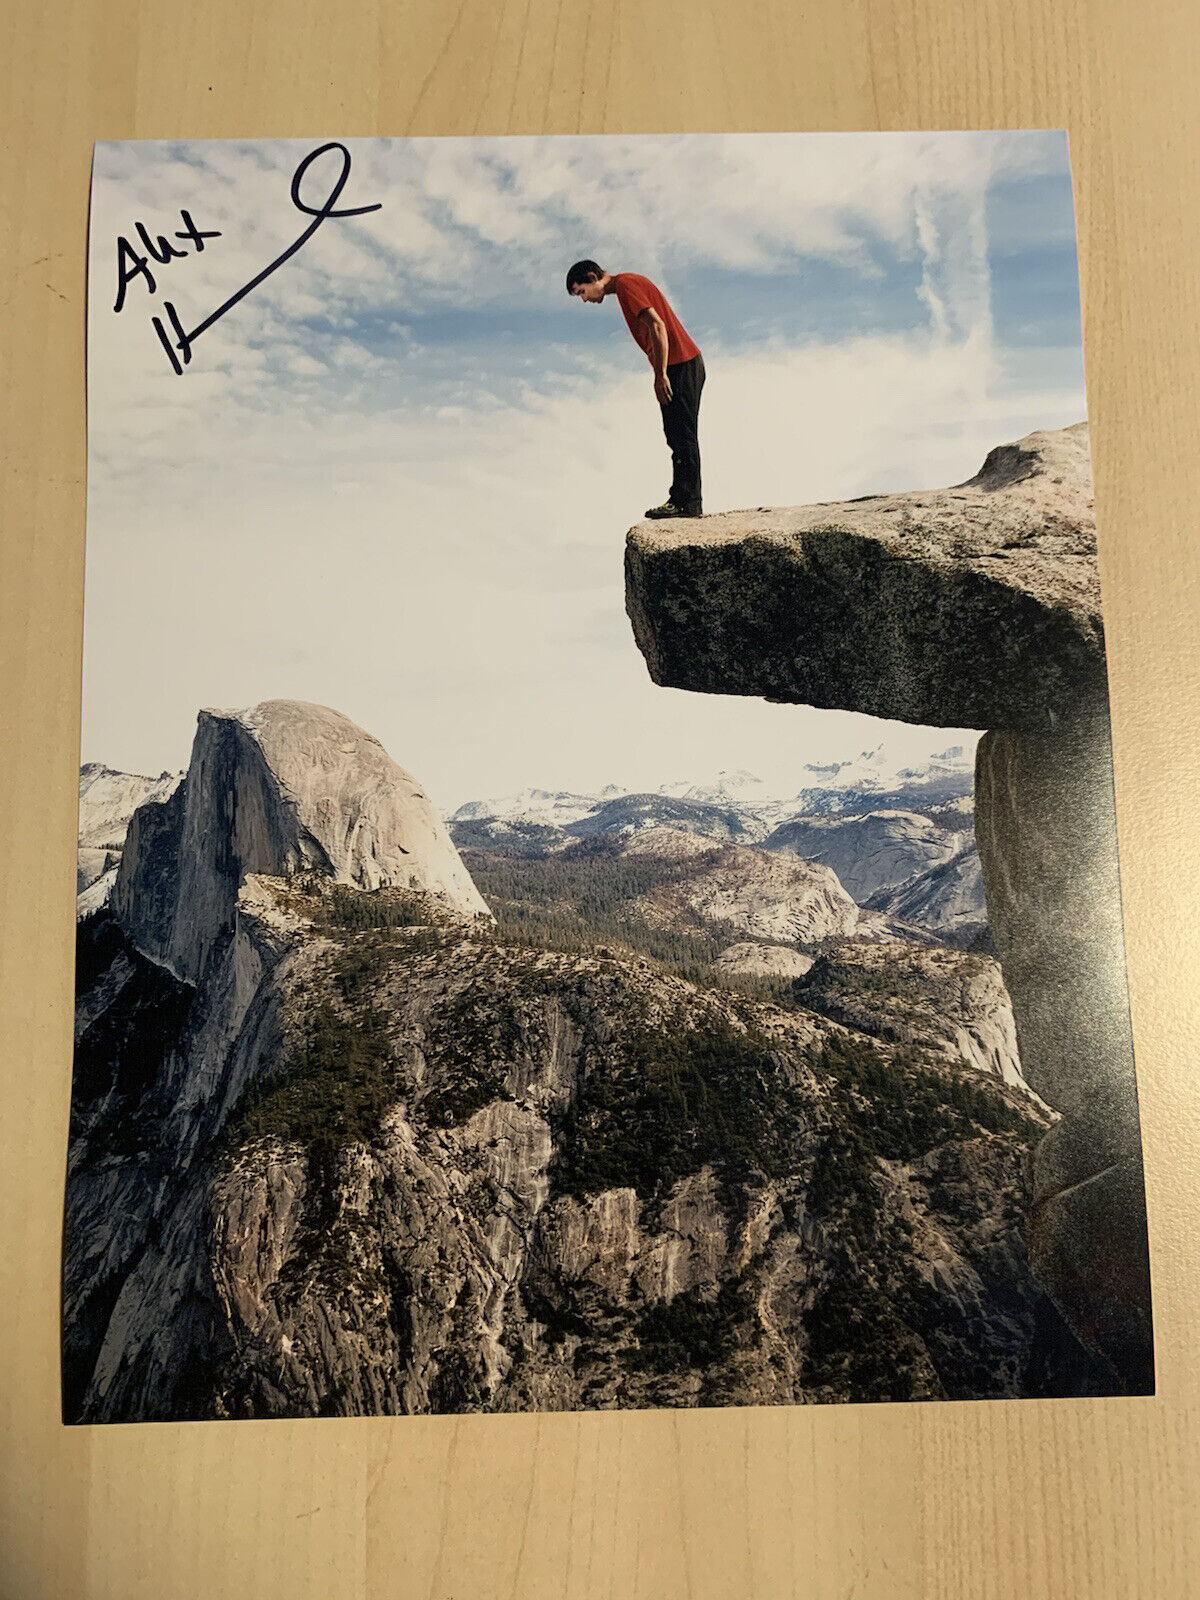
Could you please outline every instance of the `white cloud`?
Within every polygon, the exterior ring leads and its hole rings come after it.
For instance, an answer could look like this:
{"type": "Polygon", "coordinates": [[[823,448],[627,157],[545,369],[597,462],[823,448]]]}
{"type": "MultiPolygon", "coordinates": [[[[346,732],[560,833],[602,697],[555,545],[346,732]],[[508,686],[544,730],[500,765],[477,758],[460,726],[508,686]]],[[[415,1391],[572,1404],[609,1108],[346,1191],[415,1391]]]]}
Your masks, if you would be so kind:
{"type": "MultiPolygon", "coordinates": [[[[87,731],[91,756],[142,769],[181,759],[197,706],[287,695],[333,704],[366,725],[446,803],[533,783],[582,788],[619,776],[643,786],[709,767],[744,765],[779,783],[803,761],[848,755],[878,740],[866,719],[672,692],[651,685],[623,615],[623,532],[664,489],[669,464],[648,375],[618,363],[527,395],[525,406],[487,413],[399,410],[322,433],[301,418],[263,416],[252,428],[234,419],[189,458],[164,456],[133,500],[116,485],[93,497],[88,606],[87,731]]],[[[708,508],[840,498],[881,489],[961,481],[997,440],[1078,418],[1078,394],[983,394],[971,355],[923,337],[713,355],[701,418],[708,508]]],[[[944,746],[947,734],[903,731],[914,753],[944,746]]]]}
{"type": "MultiPolygon", "coordinates": [[[[85,683],[85,756],[144,771],[185,760],[196,708],[286,695],[333,704],[366,726],[446,804],[527,784],[590,788],[615,778],[641,786],[741,765],[782,786],[804,761],[848,756],[879,740],[870,719],[662,690],[650,683],[624,617],[623,532],[665,491],[670,467],[646,363],[626,338],[614,304],[612,357],[586,364],[548,338],[529,347],[523,380],[486,370],[422,386],[431,358],[414,345],[403,311],[415,298],[531,305],[547,294],[547,258],[576,235],[603,260],[606,247],[653,272],[657,258],[766,272],[801,253],[839,262],[858,277],[883,276],[885,251],[919,264],[920,298],[907,333],[829,342],[707,340],[702,434],[707,509],[842,498],[873,491],[961,481],[996,441],[1079,418],[1078,390],[1011,389],[993,338],[984,198],[993,174],[1053,168],[1062,144],[1031,135],[737,136],[350,142],[355,164],[343,204],[385,199],[385,210],[342,224],[330,220],[304,250],[204,335],[185,377],[175,378],[148,326],[155,303],[135,284],[121,317],[111,315],[112,240],[138,220],[166,229],[181,206],[224,235],[199,257],[167,266],[161,276],[187,325],[216,306],[297,235],[289,178],[308,141],[100,147],[97,155],[89,359],[89,540],[85,683]],[[354,336],[367,315],[401,342],[388,361],[354,336]],[[305,342],[299,318],[318,317],[336,331],[305,342]]],[[[916,757],[948,743],[946,730],[897,730],[898,745],[916,757]]]]}
{"type": "MultiPolygon", "coordinates": [[[[305,247],[201,337],[189,375],[220,373],[229,398],[260,404],[246,352],[294,335],[299,318],[313,317],[345,331],[357,311],[415,303],[472,307],[545,303],[574,253],[638,264],[671,288],[671,273],[696,262],[723,269],[774,270],[800,257],[828,261],[862,277],[880,274],[879,251],[924,262],[923,292],[935,331],[964,335],[987,315],[983,195],[994,174],[1061,165],[1064,145],[1055,137],[1015,133],[952,134],[583,136],[483,139],[349,140],[354,163],[341,205],[381,203],[383,209],[357,218],[326,221],[305,247]]],[[[149,317],[167,297],[191,329],[293,242],[307,221],[290,203],[290,176],[312,141],[111,143],[97,146],[92,212],[91,368],[96,397],[111,437],[120,438],[126,397],[153,392],[158,405],[191,407],[149,326],[149,317]],[[185,207],[200,227],[221,229],[202,254],[156,269],[158,299],[134,282],[121,317],[112,316],[117,236],[134,237],[134,222],[172,235],[185,207]]],[[[310,170],[304,192],[313,201],[327,191],[339,164],[332,152],[310,170]]],[[[354,341],[326,334],[335,349],[354,341]]]]}

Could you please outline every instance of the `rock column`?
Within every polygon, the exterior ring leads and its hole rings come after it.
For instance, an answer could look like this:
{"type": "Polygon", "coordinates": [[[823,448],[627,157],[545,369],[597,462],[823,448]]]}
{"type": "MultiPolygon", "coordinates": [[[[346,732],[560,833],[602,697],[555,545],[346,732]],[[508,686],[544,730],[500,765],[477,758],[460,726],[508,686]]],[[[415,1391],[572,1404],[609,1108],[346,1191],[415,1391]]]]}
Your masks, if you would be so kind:
{"type": "Polygon", "coordinates": [[[1115,1387],[1130,1392],[1153,1392],[1150,1291],[1139,1116],[1127,992],[1108,714],[1098,707],[1048,733],[989,731],[978,744],[976,776],[976,829],[991,928],[1013,1006],[1023,1072],[1029,1084],[1063,1116],[1035,1153],[1029,1244],[1034,1271],[1088,1350],[1111,1366],[1115,1387]]]}

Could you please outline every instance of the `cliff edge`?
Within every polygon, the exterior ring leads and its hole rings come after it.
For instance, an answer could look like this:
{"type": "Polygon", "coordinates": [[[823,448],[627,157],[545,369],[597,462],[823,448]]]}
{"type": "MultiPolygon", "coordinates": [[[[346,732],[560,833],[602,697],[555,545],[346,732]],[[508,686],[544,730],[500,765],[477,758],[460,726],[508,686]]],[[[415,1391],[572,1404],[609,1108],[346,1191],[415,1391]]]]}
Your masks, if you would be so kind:
{"type": "Polygon", "coordinates": [[[627,607],[638,645],[656,683],[700,692],[745,694],[933,726],[1045,730],[1076,714],[1081,702],[1104,703],[1106,680],[1087,427],[1084,422],[1058,432],[1038,432],[990,452],[977,476],[958,486],[810,506],[740,510],[698,519],[641,522],[626,541],[627,607]]]}

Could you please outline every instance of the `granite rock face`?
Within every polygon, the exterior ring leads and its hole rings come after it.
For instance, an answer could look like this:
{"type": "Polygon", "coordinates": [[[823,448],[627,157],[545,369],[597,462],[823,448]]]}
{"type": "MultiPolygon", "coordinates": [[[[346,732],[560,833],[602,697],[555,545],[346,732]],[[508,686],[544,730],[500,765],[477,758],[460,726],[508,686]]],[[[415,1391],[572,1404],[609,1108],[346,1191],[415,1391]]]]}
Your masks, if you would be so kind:
{"type": "Polygon", "coordinates": [[[1024,1237],[1027,1152],[1048,1121],[1030,1098],[942,1053],[918,1055],[815,1014],[699,987],[631,959],[503,946],[480,919],[450,920],[427,895],[408,924],[369,920],[379,898],[308,875],[245,881],[234,938],[196,991],[135,952],[104,911],[81,934],[81,1033],[73,1107],[64,1309],[66,1418],[73,1421],[418,1413],[1013,1396],[1025,1392],[1040,1323],[1049,1309],[1029,1270],[1024,1237]]]}
{"type": "Polygon", "coordinates": [[[1028,1080],[1064,1117],[1034,1154],[1034,1197],[1029,1246],[1035,1269],[1070,1313],[1084,1344],[1106,1355],[1139,1388],[1152,1388],[1149,1270],[1139,1114],[1126,976],[1108,718],[1100,711],[1064,724],[1052,736],[993,731],[980,740],[977,757],[977,830],[991,922],[1016,1018],[1020,1055],[1028,1080]]]}
{"type": "Polygon", "coordinates": [[[166,801],[145,804],[134,813],[112,895],[115,918],[135,947],[185,981],[198,982],[206,959],[233,927],[238,891],[249,873],[288,876],[309,867],[345,884],[369,890],[389,885],[434,892],[463,914],[489,915],[437,814],[415,780],[389,757],[379,742],[338,712],[304,702],[275,700],[244,711],[201,711],[187,775],[166,801]]]}
{"type": "Polygon", "coordinates": [[[727,947],[716,959],[715,966],[720,972],[760,977],[791,979],[802,977],[811,967],[815,958],[789,946],[751,941],[742,941],[727,947]]]}
{"type": "Polygon", "coordinates": [[[795,990],[801,1003],[849,1027],[893,1042],[918,1044],[983,1073],[994,1075],[1012,1089],[1027,1092],[1020,1061],[1011,1004],[996,960],[941,944],[921,946],[899,939],[831,939],[795,990]]]}
{"type": "Polygon", "coordinates": [[[653,926],[702,926],[744,939],[775,940],[804,945],[854,930],[860,919],[859,910],[832,870],[820,863],[732,844],[719,844],[701,835],[661,827],[632,835],[618,847],[623,859],[647,858],[676,862],[680,872],[674,880],[630,901],[626,914],[653,926]]]}
{"type": "Polygon", "coordinates": [[[1087,430],[1083,423],[997,447],[974,478],[946,490],[871,497],[848,503],[751,511],[633,527],[626,543],[627,610],[653,679],[663,685],[851,710],[921,724],[986,729],[977,754],[976,828],[989,920],[1012,1003],[1025,1080],[1063,1117],[1038,1153],[1030,1247],[1043,1283],[1116,1391],[1153,1391],[1151,1311],[1140,1141],[1121,926],[1105,661],[1087,430]]]}
{"type": "Polygon", "coordinates": [[[1036,433],[992,451],[977,476],[955,487],[811,506],[734,511],[704,518],[640,523],[629,532],[626,555],[627,605],[636,639],[656,683],[711,693],[737,693],[936,726],[1044,730],[1076,714],[1081,700],[1104,704],[1106,684],[1087,429],[1082,423],[1062,431],[1036,433]]]}
{"type": "Polygon", "coordinates": [[[77,887],[77,917],[86,916],[107,902],[121,857],[130,820],[138,807],[149,800],[165,801],[180,781],[182,774],[164,772],[157,778],[117,771],[91,761],[81,766],[79,782],[79,817],[77,887]]]}
{"type": "Polygon", "coordinates": [[[875,892],[866,902],[867,908],[930,931],[947,942],[969,949],[986,947],[990,934],[980,861],[974,839],[948,860],[933,866],[897,888],[875,892]]]}
{"type": "Polygon", "coordinates": [[[847,892],[862,905],[875,894],[897,889],[955,855],[970,836],[965,829],[947,829],[928,817],[908,811],[882,809],[851,816],[804,816],[785,823],[773,831],[764,842],[764,849],[786,852],[830,866],[847,892]]]}

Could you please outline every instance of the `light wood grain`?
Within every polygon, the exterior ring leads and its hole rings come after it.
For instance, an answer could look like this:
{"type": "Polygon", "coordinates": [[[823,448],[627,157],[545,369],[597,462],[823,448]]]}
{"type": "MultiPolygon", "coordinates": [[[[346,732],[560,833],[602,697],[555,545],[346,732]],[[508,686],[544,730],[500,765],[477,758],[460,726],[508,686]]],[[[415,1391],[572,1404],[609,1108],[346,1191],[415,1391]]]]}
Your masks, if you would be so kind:
{"type": "Polygon", "coordinates": [[[11,7],[0,42],[3,443],[0,598],[0,1141],[0,1338],[0,1592],[6,1600],[420,1597],[424,1600],[777,1600],[1164,1599],[1200,1592],[1200,1420],[1195,1329],[1200,1322],[1197,1048],[1200,542],[1195,509],[1200,499],[1200,113],[1200,35],[1193,0],[772,0],[747,6],[701,0],[360,4],[49,0],[11,7]],[[1132,992],[1149,1174],[1159,1380],[1156,1400],[560,1416],[62,1429],[58,1419],[59,1248],[68,1088],[84,513],[84,250],[91,141],[100,137],[995,127],[1070,128],[1083,260],[1086,347],[1115,717],[1117,779],[1132,992]]]}

